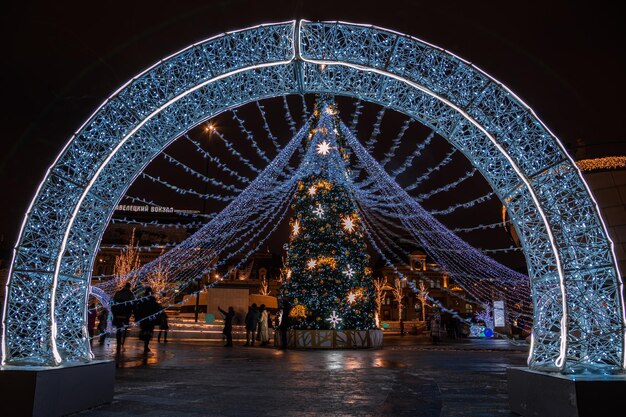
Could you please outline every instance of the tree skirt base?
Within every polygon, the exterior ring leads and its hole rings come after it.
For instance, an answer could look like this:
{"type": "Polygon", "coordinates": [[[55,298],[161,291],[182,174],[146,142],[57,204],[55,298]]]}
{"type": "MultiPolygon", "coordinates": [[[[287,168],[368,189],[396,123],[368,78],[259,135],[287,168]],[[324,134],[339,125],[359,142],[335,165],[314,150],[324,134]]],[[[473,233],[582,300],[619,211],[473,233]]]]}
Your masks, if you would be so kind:
{"type": "Polygon", "coordinates": [[[356,349],[379,348],[383,347],[383,330],[374,329],[372,330],[288,330],[287,339],[287,347],[291,349],[356,349]]]}

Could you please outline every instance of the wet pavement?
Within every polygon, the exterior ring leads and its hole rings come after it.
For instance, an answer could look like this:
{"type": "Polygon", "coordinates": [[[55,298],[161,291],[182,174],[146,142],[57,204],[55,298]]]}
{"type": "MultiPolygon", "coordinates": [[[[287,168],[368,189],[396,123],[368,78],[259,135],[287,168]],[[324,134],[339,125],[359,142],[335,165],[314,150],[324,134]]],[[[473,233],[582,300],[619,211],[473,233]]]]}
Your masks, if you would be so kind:
{"type": "MultiPolygon", "coordinates": [[[[411,416],[470,417],[515,416],[509,411],[506,375],[507,367],[525,366],[528,348],[525,343],[514,343],[501,339],[462,339],[431,346],[427,338],[415,336],[386,336],[384,348],[374,350],[279,350],[273,347],[246,347],[236,343],[233,348],[225,348],[220,342],[174,340],[166,344],[151,343],[152,353],[148,356],[142,355],[142,341],[132,338],[127,341],[126,349],[117,360],[114,402],[75,414],[79,416],[373,416],[411,416]]],[[[108,340],[105,346],[94,345],[93,350],[97,359],[114,359],[115,341],[108,340]]],[[[94,380],[94,390],[99,386],[94,380]]]]}

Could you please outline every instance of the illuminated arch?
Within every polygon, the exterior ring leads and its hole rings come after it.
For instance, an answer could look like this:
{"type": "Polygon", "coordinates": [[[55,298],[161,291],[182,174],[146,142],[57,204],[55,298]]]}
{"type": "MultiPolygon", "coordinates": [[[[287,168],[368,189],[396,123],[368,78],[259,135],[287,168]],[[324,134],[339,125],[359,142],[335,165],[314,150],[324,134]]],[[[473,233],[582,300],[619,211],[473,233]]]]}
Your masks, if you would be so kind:
{"type": "Polygon", "coordinates": [[[380,28],[341,22],[289,22],[259,26],[220,35],[199,43],[165,59],[134,78],[108,98],[70,140],[50,168],[26,214],[12,262],[3,317],[3,363],[52,365],[91,359],[84,324],[84,311],[95,251],[117,203],[140,172],[169,143],[193,127],[223,111],[255,100],[289,94],[328,93],[356,97],[405,113],[433,129],[461,151],[483,175],[505,205],[520,236],[529,269],[535,314],[529,367],[570,373],[585,369],[615,370],[624,368],[624,299],[611,243],[595,203],[576,166],[556,138],[517,96],[476,67],[449,52],[406,35],[380,28]]]}

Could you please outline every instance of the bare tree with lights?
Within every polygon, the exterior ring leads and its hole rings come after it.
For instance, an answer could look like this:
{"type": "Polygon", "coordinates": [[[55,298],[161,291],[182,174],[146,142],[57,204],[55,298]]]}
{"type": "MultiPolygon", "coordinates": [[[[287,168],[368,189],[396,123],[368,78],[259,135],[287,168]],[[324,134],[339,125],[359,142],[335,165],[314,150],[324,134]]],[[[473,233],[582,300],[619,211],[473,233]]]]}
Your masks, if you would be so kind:
{"type": "MultiPolygon", "coordinates": [[[[145,282],[146,285],[152,288],[155,297],[160,304],[164,302],[167,297],[165,295],[169,289],[171,289],[174,285],[169,279],[169,268],[159,259],[156,266],[146,277],[145,282]]],[[[163,255],[164,251],[163,249],[160,255],[163,255]]]]}
{"type": "Polygon", "coordinates": [[[266,296],[270,295],[269,284],[268,280],[264,277],[261,281],[260,283],[259,294],[265,296],[266,296]]]}
{"type": "Polygon", "coordinates": [[[116,289],[120,290],[124,288],[127,282],[129,282],[133,288],[137,277],[131,276],[131,273],[140,267],[139,250],[138,248],[139,242],[135,242],[135,227],[133,229],[130,241],[128,245],[120,251],[120,254],[116,256],[114,267],[114,279],[116,283],[116,289]]]}
{"type": "Polygon", "coordinates": [[[398,303],[398,311],[399,319],[401,322],[402,318],[402,313],[403,307],[402,302],[404,295],[404,289],[402,285],[402,281],[400,279],[396,278],[394,284],[393,292],[395,301],[398,303]]]}
{"type": "Polygon", "coordinates": [[[380,318],[381,309],[384,297],[385,286],[387,285],[387,277],[380,277],[373,280],[373,284],[375,293],[375,308],[376,308],[375,312],[377,318],[380,318]]]}
{"type": "Polygon", "coordinates": [[[426,310],[428,294],[429,294],[428,289],[425,284],[423,280],[419,282],[417,297],[420,300],[422,309],[421,316],[422,314],[422,321],[425,321],[425,310],[426,310]]]}

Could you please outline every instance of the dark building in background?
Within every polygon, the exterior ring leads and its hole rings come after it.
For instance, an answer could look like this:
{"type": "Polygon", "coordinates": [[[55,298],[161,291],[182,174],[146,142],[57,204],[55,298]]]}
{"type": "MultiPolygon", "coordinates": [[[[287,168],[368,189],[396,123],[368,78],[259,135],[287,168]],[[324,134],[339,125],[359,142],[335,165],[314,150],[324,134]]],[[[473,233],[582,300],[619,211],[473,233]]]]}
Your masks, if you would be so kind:
{"type": "MultiPolygon", "coordinates": [[[[164,252],[174,247],[192,235],[199,229],[202,219],[197,216],[197,212],[181,210],[169,207],[157,207],[146,205],[120,205],[114,214],[111,224],[107,227],[94,263],[92,284],[113,279],[116,258],[129,244],[134,233],[140,264],[144,265],[156,259],[164,252]]],[[[260,292],[263,281],[267,282],[268,290],[274,296],[278,291],[282,260],[281,255],[270,252],[269,248],[265,247],[260,249],[243,262],[241,258],[234,257],[211,273],[203,276],[182,290],[176,302],[183,304],[181,308],[183,313],[191,308],[184,301],[185,294],[196,292],[200,288],[208,285],[221,288],[247,289],[251,295],[260,292]]],[[[199,306],[201,314],[206,312],[206,303],[201,295],[199,306]]]]}
{"type": "Polygon", "coordinates": [[[607,157],[577,161],[577,163],[598,204],[602,218],[607,228],[610,237],[613,243],[619,269],[622,276],[626,273],[626,157],[607,157]]]}
{"type": "Polygon", "coordinates": [[[378,265],[375,272],[376,276],[386,278],[387,283],[385,290],[379,318],[382,322],[391,321],[422,321],[423,317],[427,318],[433,305],[428,300],[424,307],[415,292],[404,282],[400,281],[400,285],[404,286],[402,304],[402,317],[399,317],[399,306],[393,290],[396,280],[400,278],[398,272],[408,281],[412,281],[419,288],[421,283],[427,292],[429,297],[437,301],[443,307],[454,311],[464,318],[472,318],[479,307],[477,303],[467,301],[467,293],[447,274],[421,250],[412,250],[409,255],[406,263],[396,264],[392,267],[378,265]],[[425,307],[424,315],[421,311],[425,307]]]}

